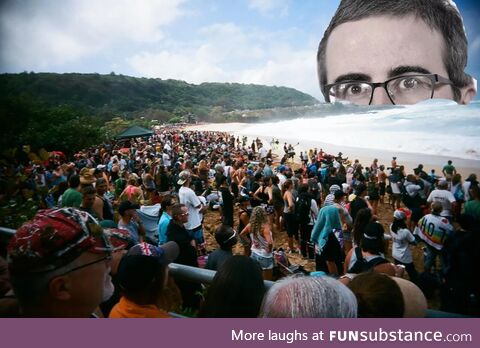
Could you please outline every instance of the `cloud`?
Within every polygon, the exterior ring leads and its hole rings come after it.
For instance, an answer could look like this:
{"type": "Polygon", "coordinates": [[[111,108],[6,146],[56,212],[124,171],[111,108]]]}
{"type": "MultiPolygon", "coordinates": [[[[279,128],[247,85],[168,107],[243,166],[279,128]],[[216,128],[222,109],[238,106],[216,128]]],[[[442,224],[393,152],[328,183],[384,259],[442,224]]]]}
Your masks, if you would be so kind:
{"type": "Polygon", "coordinates": [[[249,8],[258,11],[263,15],[268,16],[272,16],[275,14],[280,16],[284,16],[288,14],[289,2],[288,0],[249,0],[249,8]]]}
{"type": "Polygon", "coordinates": [[[171,47],[154,52],[144,51],[131,57],[127,61],[130,66],[139,76],[154,77],[165,79],[180,79],[191,83],[214,82],[230,82],[249,83],[292,87],[320,98],[316,75],[315,52],[315,43],[308,44],[302,48],[294,48],[283,39],[284,33],[271,33],[263,32],[249,28],[241,28],[232,23],[218,23],[199,30],[199,40],[188,43],[172,43],[171,47]]]}
{"type": "Polygon", "coordinates": [[[83,58],[92,56],[116,44],[141,43],[157,42],[163,38],[162,27],[167,26],[183,15],[181,5],[185,0],[148,0],[135,2],[127,0],[84,0],[62,1],[47,0],[41,1],[10,3],[3,7],[0,15],[1,43],[0,61],[2,70],[27,69],[47,69],[55,66],[77,61],[83,58]]]}

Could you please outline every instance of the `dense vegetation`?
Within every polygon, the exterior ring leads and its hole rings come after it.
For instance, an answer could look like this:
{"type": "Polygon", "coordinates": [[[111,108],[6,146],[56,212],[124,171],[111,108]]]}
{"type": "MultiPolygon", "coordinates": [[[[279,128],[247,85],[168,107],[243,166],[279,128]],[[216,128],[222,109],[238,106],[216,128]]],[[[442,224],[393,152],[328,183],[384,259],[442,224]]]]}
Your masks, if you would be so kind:
{"type": "Polygon", "coordinates": [[[189,84],[182,81],[140,78],[111,74],[107,75],[87,74],[23,73],[19,74],[0,74],[0,123],[2,127],[0,142],[0,149],[20,148],[28,144],[34,152],[44,148],[49,151],[56,150],[70,153],[101,142],[106,138],[110,138],[131,124],[141,125],[147,127],[156,123],[168,122],[173,123],[189,119],[214,122],[237,121],[251,109],[267,109],[313,105],[318,102],[312,97],[291,88],[229,83],[205,83],[198,85],[189,84]]]}
{"type": "Polygon", "coordinates": [[[21,96],[31,98],[41,101],[48,105],[69,105],[83,112],[108,120],[115,116],[121,115],[128,118],[143,117],[167,122],[171,117],[178,116],[188,113],[193,113],[201,120],[210,120],[209,115],[214,107],[220,107],[223,113],[237,109],[262,109],[278,107],[311,105],[317,103],[313,97],[293,89],[282,87],[270,87],[258,85],[246,85],[234,83],[203,83],[199,85],[189,84],[183,81],[141,78],[111,74],[110,75],[88,74],[20,73],[22,74],[0,74],[0,96],[21,96]]]}

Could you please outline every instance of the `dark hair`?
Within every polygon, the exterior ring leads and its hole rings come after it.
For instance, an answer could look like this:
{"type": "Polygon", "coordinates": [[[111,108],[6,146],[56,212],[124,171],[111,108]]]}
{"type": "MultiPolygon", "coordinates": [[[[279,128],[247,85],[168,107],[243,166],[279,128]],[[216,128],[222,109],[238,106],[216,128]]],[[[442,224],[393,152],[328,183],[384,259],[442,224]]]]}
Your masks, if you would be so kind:
{"type": "Polygon", "coordinates": [[[272,184],[276,185],[279,184],[280,180],[278,176],[275,175],[271,177],[272,183],[272,184]]]}
{"type": "Polygon", "coordinates": [[[78,175],[74,174],[75,175],[71,175],[68,182],[70,188],[77,188],[80,184],[80,177],[78,175]]]}
{"type": "Polygon", "coordinates": [[[172,218],[175,219],[175,218],[183,213],[182,210],[183,207],[187,207],[184,204],[178,203],[172,206],[172,218]]]}
{"type": "Polygon", "coordinates": [[[363,208],[358,211],[355,217],[355,219],[352,231],[353,233],[353,238],[354,242],[358,245],[360,245],[364,231],[365,226],[369,223],[373,216],[371,210],[368,208],[363,208]]]}
{"type": "Polygon", "coordinates": [[[96,194],[96,191],[93,185],[85,185],[87,186],[83,186],[82,190],[81,188],[81,192],[85,197],[85,195],[96,194]]]}
{"type": "Polygon", "coordinates": [[[164,286],[167,268],[166,264],[160,263],[155,257],[143,255],[126,255],[121,260],[118,269],[117,277],[124,296],[133,301],[141,304],[146,303],[150,304],[156,301],[164,286]]]}
{"type": "Polygon", "coordinates": [[[174,197],[172,195],[168,194],[164,196],[161,203],[161,208],[162,212],[167,210],[168,207],[172,206],[174,201],[174,197]]]}
{"type": "Polygon", "coordinates": [[[234,236],[236,232],[233,228],[227,225],[223,224],[219,226],[215,232],[215,239],[216,241],[219,245],[221,249],[226,251],[230,251],[234,245],[238,242],[238,238],[234,236]]]}
{"type": "Polygon", "coordinates": [[[423,20],[432,30],[438,30],[445,41],[443,59],[449,78],[453,83],[454,100],[457,101],[461,98],[459,89],[471,83],[472,79],[464,70],[467,64],[468,48],[467,40],[461,15],[455,7],[449,1],[439,0],[420,1],[416,0],[342,0],[337,10],[325,32],[318,49],[317,58],[318,75],[321,89],[327,101],[329,96],[325,93],[324,88],[327,83],[326,56],[326,49],[329,37],[334,29],[343,23],[355,21],[374,16],[388,15],[402,17],[412,15],[423,20]]]}
{"type": "Polygon", "coordinates": [[[298,195],[304,194],[308,193],[308,185],[303,183],[299,185],[298,190],[298,195]]]}
{"type": "Polygon", "coordinates": [[[397,317],[403,317],[405,306],[402,293],[397,283],[387,275],[374,272],[366,272],[358,275],[350,282],[347,285],[357,298],[358,306],[358,317],[368,318],[397,317]]]}
{"type": "Polygon", "coordinates": [[[391,231],[395,233],[400,229],[404,229],[408,227],[407,226],[405,220],[406,219],[398,219],[394,218],[391,227],[391,231]]]}
{"type": "Polygon", "coordinates": [[[287,190],[288,192],[288,188],[289,190],[293,185],[293,184],[292,180],[288,179],[283,183],[282,188],[282,195],[284,195],[287,190]]]}
{"type": "Polygon", "coordinates": [[[265,289],[262,274],[262,270],[258,262],[246,256],[241,255],[237,255],[229,258],[221,265],[215,276],[211,285],[207,291],[206,299],[199,313],[199,317],[211,317],[223,318],[227,317],[240,318],[253,318],[258,316],[261,304],[265,293],[265,289]]]}
{"type": "Polygon", "coordinates": [[[372,254],[378,254],[385,253],[385,249],[384,230],[383,226],[377,222],[370,222],[365,226],[363,235],[360,244],[362,251],[371,253],[372,254]]]}

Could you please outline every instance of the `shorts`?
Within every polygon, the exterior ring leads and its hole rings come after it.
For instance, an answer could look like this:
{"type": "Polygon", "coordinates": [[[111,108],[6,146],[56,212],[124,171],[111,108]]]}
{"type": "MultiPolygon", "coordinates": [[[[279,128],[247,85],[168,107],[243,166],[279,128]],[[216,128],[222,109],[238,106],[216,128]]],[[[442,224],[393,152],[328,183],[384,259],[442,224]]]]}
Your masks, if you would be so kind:
{"type": "Polygon", "coordinates": [[[274,265],[274,261],[273,256],[269,257],[264,257],[254,253],[253,251],[250,256],[253,259],[258,262],[262,270],[273,269],[274,265]]]}
{"type": "Polygon", "coordinates": [[[299,227],[296,218],[295,214],[287,213],[283,213],[283,215],[285,222],[288,237],[291,238],[295,238],[298,242],[299,238],[299,227]]]}
{"type": "Polygon", "coordinates": [[[197,245],[205,243],[202,226],[200,224],[200,226],[191,230],[187,230],[190,237],[194,239],[197,244],[197,245]]]}

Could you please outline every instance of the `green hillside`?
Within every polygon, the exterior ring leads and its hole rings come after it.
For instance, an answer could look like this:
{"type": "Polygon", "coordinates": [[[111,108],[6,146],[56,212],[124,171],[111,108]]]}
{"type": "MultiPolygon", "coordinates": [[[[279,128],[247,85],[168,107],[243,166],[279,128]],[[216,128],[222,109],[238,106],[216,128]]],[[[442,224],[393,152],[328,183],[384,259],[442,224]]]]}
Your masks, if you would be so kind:
{"type": "MultiPolygon", "coordinates": [[[[319,102],[313,97],[291,88],[223,83],[205,83],[198,85],[189,84],[183,81],[140,78],[112,74],[108,75],[88,74],[20,73],[22,74],[0,74],[0,125],[1,123],[0,149],[21,148],[28,144],[34,151],[43,148],[50,150],[58,150],[71,153],[113,137],[126,127],[136,124],[146,127],[165,122],[173,123],[188,119],[215,122],[246,121],[243,116],[252,112],[257,116],[269,115],[270,119],[275,117],[271,110],[279,110],[296,107],[308,107],[319,102]]],[[[4,154],[0,150],[0,161],[4,154]]]]}
{"type": "Polygon", "coordinates": [[[223,112],[235,110],[258,109],[311,105],[319,102],[311,96],[291,88],[281,87],[270,87],[258,85],[249,85],[234,83],[203,83],[199,85],[190,84],[183,81],[141,78],[113,74],[108,75],[71,73],[67,74],[41,73],[23,73],[19,74],[0,74],[0,98],[21,96],[39,101],[51,106],[68,105],[87,113],[99,116],[106,120],[119,115],[130,117],[141,116],[147,116],[153,113],[165,120],[175,115],[191,112],[199,115],[201,120],[209,120],[208,115],[213,107],[221,107],[223,112]]]}

